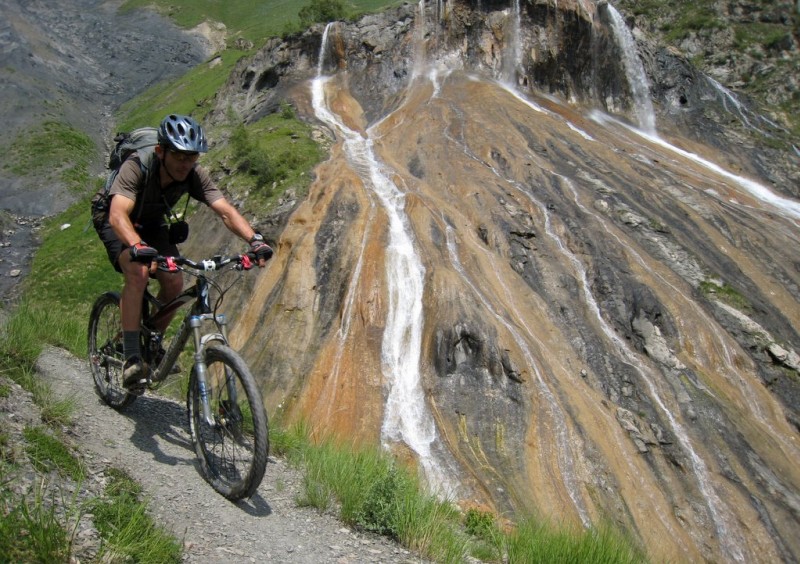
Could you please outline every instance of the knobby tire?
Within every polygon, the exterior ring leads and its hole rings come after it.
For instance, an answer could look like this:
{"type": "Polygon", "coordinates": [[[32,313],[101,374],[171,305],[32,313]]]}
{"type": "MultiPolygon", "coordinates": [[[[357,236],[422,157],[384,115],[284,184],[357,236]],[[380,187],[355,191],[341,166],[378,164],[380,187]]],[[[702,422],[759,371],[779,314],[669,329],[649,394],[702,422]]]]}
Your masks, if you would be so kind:
{"type": "Polygon", "coordinates": [[[219,494],[234,501],[251,497],[261,483],[266,467],[269,447],[267,416],[255,381],[243,359],[230,347],[218,344],[206,348],[207,380],[207,393],[215,423],[212,427],[204,417],[196,368],[192,369],[187,398],[190,431],[203,476],[219,494]],[[235,383],[236,402],[231,398],[228,382],[235,383]]]}
{"type": "Polygon", "coordinates": [[[120,410],[124,408],[136,399],[135,395],[129,393],[122,385],[122,367],[124,359],[122,343],[122,330],[119,304],[120,300],[119,295],[113,292],[103,293],[95,302],[89,318],[88,335],[88,357],[96,393],[106,404],[115,409],[120,410]]]}

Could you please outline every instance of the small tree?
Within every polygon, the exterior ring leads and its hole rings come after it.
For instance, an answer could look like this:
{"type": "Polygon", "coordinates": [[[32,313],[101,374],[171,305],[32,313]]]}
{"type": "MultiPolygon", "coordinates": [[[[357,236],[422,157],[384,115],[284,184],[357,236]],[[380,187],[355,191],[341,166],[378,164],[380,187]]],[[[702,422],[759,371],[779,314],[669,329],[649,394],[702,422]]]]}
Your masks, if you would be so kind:
{"type": "Polygon", "coordinates": [[[298,13],[302,27],[309,27],[315,23],[320,22],[326,23],[337,20],[344,19],[346,15],[346,11],[344,3],[340,0],[311,0],[310,4],[303,7],[298,13]]]}

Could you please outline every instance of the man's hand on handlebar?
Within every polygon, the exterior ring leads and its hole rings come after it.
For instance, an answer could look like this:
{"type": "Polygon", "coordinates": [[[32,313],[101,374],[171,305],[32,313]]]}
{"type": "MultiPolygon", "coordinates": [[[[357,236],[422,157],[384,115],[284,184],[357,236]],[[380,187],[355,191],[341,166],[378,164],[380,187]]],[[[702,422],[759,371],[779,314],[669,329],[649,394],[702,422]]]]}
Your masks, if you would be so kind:
{"type": "Polygon", "coordinates": [[[157,250],[147,245],[144,241],[141,241],[129,247],[129,252],[131,260],[135,262],[150,263],[154,261],[158,255],[157,250]]]}
{"type": "Polygon", "coordinates": [[[250,252],[254,254],[257,262],[258,266],[263,268],[268,260],[272,257],[273,253],[272,249],[264,240],[262,235],[257,232],[249,242],[250,246],[250,252]]]}
{"type": "Polygon", "coordinates": [[[149,265],[151,274],[155,272],[157,266],[154,262],[158,256],[158,253],[156,249],[147,245],[144,241],[141,241],[129,247],[129,252],[131,261],[147,264],[149,265]]]}

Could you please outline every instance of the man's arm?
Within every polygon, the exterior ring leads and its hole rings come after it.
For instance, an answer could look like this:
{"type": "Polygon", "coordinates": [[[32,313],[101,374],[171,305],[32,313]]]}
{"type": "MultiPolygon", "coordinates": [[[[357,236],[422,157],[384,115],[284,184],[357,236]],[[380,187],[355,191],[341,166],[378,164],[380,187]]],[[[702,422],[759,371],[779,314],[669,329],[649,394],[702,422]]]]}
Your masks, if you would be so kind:
{"type": "Polygon", "coordinates": [[[130,219],[130,214],[134,208],[135,202],[123,195],[116,195],[111,198],[111,203],[109,211],[109,223],[120,240],[124,244],[128,247],[132,246],[140,242],[141,238],[135,229],[130,219]]]}
{"type": "Polygon", "coordinates": [[[223,222],[229,230],[250,244],[251,251],[255,253],[259,267],[264,267],[267,261],[272,255],[272,250],[263,240],[260,235],[255,239],[257,233],[235,207],[224,198],[221,198],[211,203],[210,207],[219,215],[223,222]]]}
{"type": "Polygon", "coordinates": [[[245,241],[249,243],[255,234],[255,230],[251,227],[249,223],[227,199],[221,198],[209,204],[213,211],[218,214],[227,228],[245,241]]]}

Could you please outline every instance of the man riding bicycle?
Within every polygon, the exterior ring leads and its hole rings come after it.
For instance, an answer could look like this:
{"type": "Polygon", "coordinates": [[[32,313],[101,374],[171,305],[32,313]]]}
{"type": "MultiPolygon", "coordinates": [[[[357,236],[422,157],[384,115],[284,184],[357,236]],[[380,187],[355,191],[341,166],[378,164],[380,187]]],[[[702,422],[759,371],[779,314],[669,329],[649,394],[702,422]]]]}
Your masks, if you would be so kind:
{"type": "MultiPolygon", "coordinates": [[[[220,217],[227,228],[248,243],[260,267],[264,267],[274,251],[224,196],[205,170],[197,164],[198,154],[207,152],[208,144],[202,127],[192,117],[170,114],[163,119],[158,129],[158,138],[152,170],[144,173],[137,152],[123,162],[109,192],[110,203],[106,206],[107,212],[96,228],[114,268],[123,274],[124,280],[120,303],[125,363],[123,367],[124,387],[138,390],[147,383],[150,369],[141,359],[139,330],[143,297],[151,273],[159,281],[158,301],[165,303],[179,295],[184,287],[181,273],[156,270],[153,260],[156,256],[179,256],[177,245],[186,238],[188,227],[170,232],[171,218],[175,218],[172,208],[184,194],[207,205],[220,217]]],[[[170,316],[157,330],[164,331],[169,324],[170,316]]]]}

